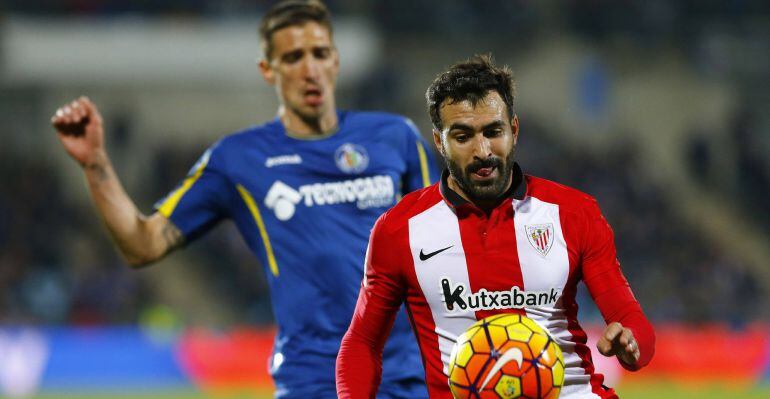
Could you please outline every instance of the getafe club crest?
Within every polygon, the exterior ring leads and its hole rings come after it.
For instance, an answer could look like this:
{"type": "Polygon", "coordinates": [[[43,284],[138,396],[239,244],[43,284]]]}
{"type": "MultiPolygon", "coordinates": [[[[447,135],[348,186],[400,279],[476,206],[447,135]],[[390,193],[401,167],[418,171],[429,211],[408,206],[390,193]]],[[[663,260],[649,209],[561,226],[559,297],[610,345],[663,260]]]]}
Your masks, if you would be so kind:
{"type": "Polygon", "coordinates": [[[366,149],[359,145],[349,143],[345,143],[336,150],[334,155],[336,164],[342,171],[350,174],[359,173],[365,170],[368,165],[369,159],[366,149]]]}
{"type": "Polygon", "coordinates": [[[554,230],[552,222],[547,224],[527,225],[525,227],[528,240],[531,245],[544,257],[547,255],[551,248],[554,240],[554,230]]]}

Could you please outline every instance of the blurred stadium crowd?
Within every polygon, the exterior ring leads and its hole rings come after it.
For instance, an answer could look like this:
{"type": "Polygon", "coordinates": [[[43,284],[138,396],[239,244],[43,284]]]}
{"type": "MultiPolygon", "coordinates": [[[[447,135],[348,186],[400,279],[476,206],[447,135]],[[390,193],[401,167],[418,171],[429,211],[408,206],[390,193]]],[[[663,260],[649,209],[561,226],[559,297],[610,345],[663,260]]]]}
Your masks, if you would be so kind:
{"type": "MultiPolygon", "coordinates": [[[[521,1],[449,2],[434,0],[364,2],[335,0],[327,2],[336,16],[363,15],[385,36],[386,47],[398,53],[398,41],[411,37],[459,42],[484,41],[501,62],[510,62],[516,72],[516,54],[536,48],[543,38],[555,33],[594,43],[605,66],[624,54],[642,62],[647,58],[672,51],[682,58],[690,75],[726,83],[736,95],[723,130],[696,122],[685,127],[680,155],[683,174],[694,187],[747,221],[754,240],[770,248],[770,141],[769,97],[770,6],[764,1],[579,1],[549,2],[521,1]]],[[[759,265],[722,240],[746,231],[740,223],[718,235],[704,233],[704,224],[684,215],[675,190],[651,171],[657,167],[642,155],[639,142],[657,139],[655,131],[618,132],[605,146],[562,139],[570,133],[541,113],[527,113],[527,97],[519,97],[522,134],[517,157],[526,172],[576,187],[596,197],[615,231],[621,265],[648,316],[655,322],[726,322],[737,328],[753,322],[770,322],[770,284],[759,270],[770,269],[770,259],[759,265]]],[[[67,185],[82,185],[81,180],[65,178],[57,161],[6,145],[0,148],[0,324],[121,324],[148,321],[161,309],[179,324],[201,323],[197,314],[168,303],[166,292],[174,283],[158,273],[131,272],[113,249],[88,200],[65,195],[67,185]]],[[[218,324],[268,324],[272,318],[262,271],[230,225],[189,247],[184,268],[207,283],[206,294],[222,312],[218,324]]],[[[212,20],[234,14],[258,16],[269,2],[196,0],[148,2],[83,0],[61,1],[9,1],[0,10],[0,25],[4,13],[31,16],[104,16],[132,14],[212,20]]],[[[411,116],[427,135],[428,126],[421,97],[404,100],[403,88],[414,83],[408,79],[410,59],[392,57],[341,93],[345,106],[399,112],[411,116]]],[[[179,182],[198,156],[216,137],[147,147],[146,162],[127,188],[145,211],[179,182]]],[[[4,126],[17,125],[1,135],[19,131],[18,106],[35,99],[6,79],[2,84],[0,118],[4,126]]],[[[115,117],[108,121],[107,140],[119,171],[133,156],[122,143],[135,139],[132,124],[115,117]]],[[[602,86],[613,84],[614,75],[601,66],[584,77],[585,90],[575,107],[588,112],[604,103],[602,86]]],[[[586,299],[582,317],[596,322],[601,318],[586,299]]],[[[55,140],[52,131],[25,132],[40,142],[55,140]]],[[[449,62],[471,54],[448,55],[449,62]]],[[[434,72],[445,66],[435,63],[434,72]]]]}

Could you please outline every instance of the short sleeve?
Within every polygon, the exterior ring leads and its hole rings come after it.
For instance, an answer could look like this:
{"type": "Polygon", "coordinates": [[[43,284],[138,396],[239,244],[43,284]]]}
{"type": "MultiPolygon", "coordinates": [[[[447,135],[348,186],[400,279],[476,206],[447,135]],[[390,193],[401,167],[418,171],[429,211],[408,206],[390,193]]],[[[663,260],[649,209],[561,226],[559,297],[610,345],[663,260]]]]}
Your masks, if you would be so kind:
{"type": "Polygon", "coordinates": [[[227,197],[232,189],[221,165],[217,165],[214,159],[218,146],[215,144],[204,153],[195,164],[182,182],[164,198],[155,204],[156,211],[171,220],[183,233],[187,242],[191,242],[209,230],[219,221],[227,215],[227,197]]]}

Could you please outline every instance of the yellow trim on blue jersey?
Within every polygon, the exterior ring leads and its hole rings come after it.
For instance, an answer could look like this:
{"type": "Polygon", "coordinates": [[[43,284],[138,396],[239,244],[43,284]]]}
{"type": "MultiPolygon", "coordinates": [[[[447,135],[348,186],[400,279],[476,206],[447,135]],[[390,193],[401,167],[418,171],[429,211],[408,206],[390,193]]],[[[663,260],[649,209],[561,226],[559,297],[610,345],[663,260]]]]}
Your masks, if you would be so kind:
{"type": "Polygon", "coordinates": [[[174,191],[166,198],[158,209],[158,212],[169,219],[171,215],[181,199],[184,195],[195,183],[199,179],[208,163],[208,157],[206,157],[204,161],[198,166],[192,175],[187,177],[179,188],[174,191]]]}
{"type": "Polygon", "coordinates": [[[421,171],[423,180],[423,187],[427,187],[431,185],[429,172],[426,153],[421,142],[417,141],[416,143],[418,151],[421,171]]]}
{"type": "Polygon", "coordinates": [[[246,188],[239,184],[238,183],[237,189],[252,215],[255,221],[261,236],[267,254],[268,262],[271,272],[275,277],[279,277],[279,272],[278,267],[268,235],[261,215],[258,207],[252,196],[246,188]]]}

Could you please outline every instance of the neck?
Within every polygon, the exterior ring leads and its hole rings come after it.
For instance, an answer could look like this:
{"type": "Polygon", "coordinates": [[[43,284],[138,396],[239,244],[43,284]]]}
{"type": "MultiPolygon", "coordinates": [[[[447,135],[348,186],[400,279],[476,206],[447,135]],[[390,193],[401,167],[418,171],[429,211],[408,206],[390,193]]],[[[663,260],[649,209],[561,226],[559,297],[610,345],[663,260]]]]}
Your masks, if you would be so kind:
{"type": "Polygon", "coordinates": [[[330,107],[331,111],[325,113],[321,116],[317,118],[305,118],[281,105],[279,108],[278,115],[287,132],[293,135],[302,136],[312,136],[329,134],[336,130],[338,123],[338,119],[336,111],[334,107],[330,107]]]}
{"type": "Polygon", "coordinates": [[[485,199],[473,198],[466,193],[457,182],[454,177],[450,175],[447,180],[447,186],[465,200],[474,205],[488,214],[506,199],[501,194],[508,192],[512,184],[513,180],[511,175],[508,181],[505,188],[500,195],[492,199],[485,199]]]}

